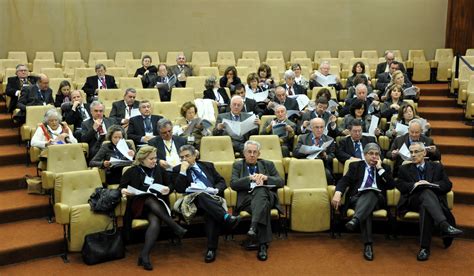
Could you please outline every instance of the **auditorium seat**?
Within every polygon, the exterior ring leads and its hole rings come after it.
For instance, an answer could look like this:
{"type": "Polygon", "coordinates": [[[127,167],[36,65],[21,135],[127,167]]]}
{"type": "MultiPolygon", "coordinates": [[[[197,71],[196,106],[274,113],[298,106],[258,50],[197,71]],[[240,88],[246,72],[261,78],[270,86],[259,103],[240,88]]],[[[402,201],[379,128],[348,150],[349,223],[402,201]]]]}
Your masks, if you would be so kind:
{"type": "Polygon", "coordinates": [[[118,87],[121,88],[125,89],[128,88],[135,88],[135,89],[139,88],[143,88],[143,86],[140,78],[126,77],[128,78],[121,77],[123,78],[116,78],[117,81],[118,79],[118,87]]]}
{"type": "Polygon", "coordinates": [[[18,59],[19,61],[19,63],[26,65],[29,69],[31,72],[32,68],[32,63],[30,63],[28,62],[27,53],[24,51],[9,51],[7,57],[7,59],[18,59]]]}
{"type": "Polygon", "coordinates": [[[64,66],[63,70],[66,77],[74,78],[76,68],[86,68],[86,64],[85,63],[82,59],[77,59],[79,60],[65,60],[64,62],[64,66]]]}
{"type": "Polygon", "coordinates": [[[470,76],[466,89],[463,89],[459,91],[457,102],[459,105],[463,105],[467,100],[470,94],[474,94],[474,74],[470,76]]]}
{"type": "Polygon", "coordinates": [[[188,87],[184,88],[176,87],[172,89],[171,94],[171,101],[173,101],[177,103],[179,109],[186,102],[193,102],[195,98],[194,89],[195,88],[188,87]]]}
{"type": "Polygon", "coordinates": [[[310,58],[294,58],[293,61],[290,65],[289,69],[291,69],[291,65],[296,64],[300,64],[301,68],[302,74],[308,74],[304,76],[309,80],[307,75],[310,75],[313,71],[313,63],[310,58]],[[303,68],[304,66],[305,70],[303,70],[303,68]]]}
{"type": "Polygon", "coordinates": [[[125,67],[127,71],[129,77],[133,77],[135,73],[138,68],[142,67],[141,60],[142,59],[127,59],[125,62],[125,67]]]}
{"type": "Polygon", "coordinates": [[[217,54],[216,62],[212,64],[214,65],[212,66],[217,66],[219,70],[219,75],[223,75],[225,69],[229,66],[236,66],[236,62],[235,55],[233,51],[218,51],[217,54]]]}
{"type": "Polygon", "coordinates": [[[272,76],[275,78],[278,74],[279,78],[279,79],[283,79],[283,75],[286,70],[286,68],[285,63],[283,59],[267,59],[265,63],[269,65],[270,67],[274,66],[278,70],[274,70],[272,67],[272,76]]]}
{"type": "Polygon", "coordinates": [[[331,86],[329,87],[313,87],[312,91],[311,89],[311,94],[309,98],[310,98],[311,101],[315,101],[316,100],[316,96],[320,89],[325,88],[329,90],[331,94],[331,99],[337,101],[337,96],[336,92],[335,87],[331,86]]]}
{"type": "Polygon", "coordinates": [[[99,89],[98,92],[98,100],[104,104],[106,110],[104,112],[106,116],[110,116],[109,115],[111,111],[112,103],[116,101],[123,100],[124,90],[125,89],[99,89]]]}
{"type": "Polygon", "coordinates": [[[250,73],[256,72],[256,69],[254,68],[249,67],[245,66],[236,66],[237,74],[241,81],[244,85],[247,84],[247,78],[250,73]]]}
{"type": "Polygon", "coordinates": [[[354,51],[350,50],[340,50],[342,51],[338,51],[338,58],[341,64],[341,69],[344,70],[350,70],[352,66],[352,65],[350,62],[351,59],[356,57],[354,51]]]}
{"type": "MultiPolygon", "coordinates": [[[[128,73],[125,67],[107,67],[107,70],[106,74],[109,75],[113,76],[116,80],[116,83],[119,78],[128,78],[128,73]]],[[[118,83],[117,84],[118,86],[118,83]]]]}
{"type": "Polygon", "coordinates": [[[248,59],[240,58],[242,59],[238,59],[237,63],[237,67],[245,67],[249,68],[250,72],[257,72],[257,70],[260,64],[254,59],[248,59]]]}
{"type": "Polygon", "coordinates": [[[285,61],[283,53],[283,51],[267,51],[266,56],[266,60],[268,63],[268,60],[273,59],[280,59],[284,61],[285,61]]]}
{"type": "Polygon", "coordinates": [[[295,59],[304,58],[308,58],[307,52],[305,51],[291,51],[290,54],[290,64],[297,63],[295,60],[295,59]]]}
{"type": "MultiPolygon", "coordinates": [[[[73,89],[72,84],[72,80],[71,78],[59,77],[49,77],[48,73],[47,75],[49,78],[49,87],[51,88],[54,100],[59,89],[59,86],[61,82],[67,80],[71,85],[71,92],[73,89]]],[[[58,67],[57,69],[59,69],[58,67]]]]}
{"type": "MultiPolygon", "coordinates": [[[[168,51],[166,57],[166,62],[165,62],[168,66],[175,65],[177,63],[176,60],[178,55],[183,54],[185,53],[182,51],[168,51]]],[[[158,64],[156,63],[153,61],[154,64],[158,64]]]]}
{"type": "MultiPolygon", "coordinates": [[[[400,62],[404,62],[404,59],[402,54],[400,50],[386,50],[389,51],[393,52],[395,60],[400,62]]],[[[385,61],[385,59],[382,60],[385,61]]]]}
{"type": "Polygon", "coordinates": [[[180,106],[175,102],[169,101],[171,102],[162,102],[156,101],[154,102],[153,103],[153,110],[152,114],[156,115],[160,115],[168,119],[172,122],[173,122],[180,116],[179,112],[180,110],[180,106]]]}
{"type": "MultiPolygon", "coordinates": [[[[454,75],[455,66],[455,62],[453,62],[452,72],[453,75],[451,79],[450,92],[454,94],[456,92],[463,91],[461,90],[466,89],[470,78],[470,76],[474,74],[474,71],[470,70],[461,59],[459,62],[459,73],[458,78],[455,78],[454,75]]],[[[474,56],[463,56],[464,59],[472,66],[474,66],[474,56]]]]}
{"type": "Polygon", "coordinates": [[[362,58],[366,58],[368,61],[368,63],[372,69],[373,70],[375,70],[379,62],[379,56],[377,50],[362,50],[361,55],[362,58]]]}
{"type": "Polygon", "coordinates": [[[261,153],[259,158],[273,161],[278,172],[283,179],[286,179],[285,174],[288,170],[289,164],[291,158],[287,157],[285,158],[283,157],[279,137],[276,135],[253,135],[249,137],[249,140],[253,140],[259,142],[261,146],[261,153]]]}
{"type": "MultiPolygon", "coordinates": [[[[5,71],[6,71],[7,68],[14,68],[16,74],[16,66],[21,63],[19,59],[0,59],[0,82],[2,79],[4,84],[8,78],[5,71]]],[[[5,85],[4,89],[6,87],[5,85]]]]}
{"type": "Polygon", "coordinates": [[[90,52],[89,54],[88,65],[89,67],[94,68],[96,64],[96,60],[104,60],[108,59],[107,53],[105,52],[90,52]]]}
{"type": "Polygon", "coordinates": [[[330,51],[322,51],[316,50],[314,54],[314,68],[317,69],[319,68],[319,66],[323,60],[328,60],[326,59],[332,58],[331,53],[330,51]]]}
{"type": "Polygon", "coordinates": [[[33,70],[32,74],[38,74],[40,73],[42,68],[55,68],[55,63],[53,60],[49,60],[35,59],[33,63],[33,70]]]}
{"type": "MultiPolygon", "coordinates": [[[[96,75],[95,69],[93,68],[75,68],[74,71],[73,81],[75,89],[78,89],[82,88],[85,83],[87,77],[91,76],[96,75]]],[[[69,61],[66,62],[66,63],[67,64],[69,61]]]]}
{"type": "Polygon", "coordinates": [[[465,112],[465,119],[473,121],[474,119],[474,93],[469,93],[471,94],[468,94],[466,103],[465,112]]]}
{"type": "MultiPolygon", "coordinates": [[[[41,69],[40,73],[45,74],[49,79],[54,78],[64,78],[64,73],[62,69],[60,68],[41,68],[41,69]]],[[[54,90],[53,91],[54,93],[54,90]]]]}
{"type": "Polygon", "coordinates": [[[77,51],[78,52],[70,52],[66,51],[64,52],[63,52],[61,64],[64,69],[65,65],[65,64],[67,60],[82,60],[82,58],[81,53],[77,51]]]}
{"type": "Polygon", "coordinates": [[[103,64],[106,68],[106,70],[110,67],[116,67],[115,61],[112,59],[98,59],[94,61],[96,62],[95,63],[94,66],[91,67],[95,68],[95,65],[99,64],[103,64]]]}
{"type": "Polygon", "coordinates": [[[188,63],[191,64],[193,68],[193,74],[195,75],[199,75],[199,71],[201,67],[207,67],[211,66],[210,55],[208,51],[193,51],[192,54],[191,61],[188,63]]]}
{"type": "Polygon", "coordinates": [[[437,68],[436,79],[437,81],[444,82],[448,81],[449,76],[448,73],[449,70],[452,66],[454,56],[453,51],[453,49],[436,49],[435,56],[434,60],[429,63],[431,63],[430,67],[433,68],[437,68]]]}
{"type": "Polygon", "coordinates": [[[205,89],[205,82],[207,78],[208,77],[202,76],[189,76],[191,77],[187,77],[186,83],[186,87],[193,88],[194,88],[195,94],[200,95],[199,97],[195,97],[198,98],[202,98],[203,96],[203,92],[205,89]]]}
{"type": "MultiPolygon", "coordinates": [[[[142,51],[141,53],[140,60],[143,59],[143,56],[147,55],[151,57],[152,59],[152,64],[153,64],[157,65],[161,63],[160,62],[159,52],[155,51],[142,51]]],[[[131,58],[127,58],[129,59],[133,59],[133,57],[131,58]]]]}
{"type": "Polygon", "coordinates": [[[199,76],[203,76],[207,77],[214,76],[217,78],[219,78],[220,74],[219,75],[219,70],[217,67],[213,67],[205,66],[207,67],[202,66],[204,67],[200,67],[199,74],[199,76]]]}
{"type": "Polygon", "coordinates": [[[225,179],[227,187],[229,186],[232,173],[232,167],[235,159],[233,150],[232,143],[230,136],[205,136],[201,138],[200,153],[200,160],[205,161],[212,162],[219,173],[225,179]]]}
{"type": "Polygon", "coordinates": [[[26,142],[27,148],[27,152],[28,150],[31,138],[36,130],[38,124],[42,122],[45,114],[49,109],[53,109],[55,107],[51,105],[47,105],[45,106],[26,106],[26,118],[25,123],[21,126],[20,131],[21,141],[26,142]]]}
{"type": "Polygon", "coordinates": [[[120,51],[115,53],[115,65],[118,67],[125,67],[127,58],[128,59],[134,59],[133,54],[133,52],[129,51],[120,51]]]}
{"type": "Polygon", "coordinates": [[[465,55],[468,56],[474,56],[474,48],[469,48],[471,49],[466,49],[466,51],[465,55]]]}
{"type": "Polygon", "coordinates": [[[136,99],[137,101],[148,100],[152,102],[159,102],[160,100],[159,93],[157,89],[155,88],[142,88],[140,89],[136,89],[137,93],[136,94],[136,99]]]}
{"type": "Polygon", "coordinates": [[[43,60],[54,60],[52,61],[56,64],[54,65],[59,67],[59,65],[60,64],[56,63],[56,60],[54,54],[54,52],[50,51],[39,51],[35,53],[35,57],[34,60],[38,59],[43,60]]]}
{"type": "MultiPolygon", "coordinates": [[[[260,56],[258,51],[242,51],[242,59],[254,59],[257,65],[258,66],[261,62],[260,56]]],[[[240,66],[239,64],[238,66],[240,66]]]]}

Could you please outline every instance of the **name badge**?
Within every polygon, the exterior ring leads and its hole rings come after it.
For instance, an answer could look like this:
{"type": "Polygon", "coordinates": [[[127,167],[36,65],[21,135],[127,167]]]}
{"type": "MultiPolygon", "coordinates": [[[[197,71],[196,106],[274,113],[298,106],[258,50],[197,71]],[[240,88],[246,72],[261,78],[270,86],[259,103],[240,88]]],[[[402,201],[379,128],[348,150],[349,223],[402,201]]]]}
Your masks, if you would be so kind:
{"type": "Polygon", "coordinates": [[[147,176],[146,175],[144,182],[144,183],[148,185],[152,185],[154,181],[154,178],[147,176]]]}
{"type": "Polygon", "coordinates": [[[195,137],[192,135],[188,136],[187,139],[188,143],[193,144],[195,141],[195,137]]]}
{"type": "Polygon", "coordinates": [[[145,136],[149,136],[153,137],[154,136],[152,132],[145,132],[145,136]]]}

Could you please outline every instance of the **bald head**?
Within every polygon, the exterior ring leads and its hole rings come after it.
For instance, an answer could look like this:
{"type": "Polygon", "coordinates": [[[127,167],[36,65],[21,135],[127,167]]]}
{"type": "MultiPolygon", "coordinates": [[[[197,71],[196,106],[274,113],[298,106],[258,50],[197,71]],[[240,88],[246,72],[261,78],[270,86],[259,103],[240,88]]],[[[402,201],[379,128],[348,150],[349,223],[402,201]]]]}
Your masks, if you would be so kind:
{"type": "Polygon", "coordinates": [[[235,115],[239,115],[243,107],[243,99],[242,97],[238,95],[234,95],[231,99],[230,106],[231,104],[231,112],[235,115]]]}
{"type": "Polygon", "coordinates": [[[41,91],[42,90],[47,90],[49,87],[49,78],[44,74],[39,74],[38,77],[38,85],[41,91]]]}
{"type": "Polygon", "coordinates": [[[323,134],[325,126],[325,121],[321,118],[313,118],[310,122],[313,134],[316,138],[320,138],[323,134]]]}

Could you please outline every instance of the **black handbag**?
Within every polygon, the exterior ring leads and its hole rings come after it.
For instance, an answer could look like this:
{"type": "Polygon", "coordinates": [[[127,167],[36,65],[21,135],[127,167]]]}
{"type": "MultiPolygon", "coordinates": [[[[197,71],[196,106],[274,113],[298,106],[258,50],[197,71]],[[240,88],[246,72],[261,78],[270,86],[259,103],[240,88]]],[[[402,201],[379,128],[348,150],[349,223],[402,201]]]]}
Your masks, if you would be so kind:
{"type": "Polygon", "coordinates": [[[121,233],[121,232],[117,227],[115,217],[114,220],[114,228],[112,229],[86,235],[81,253],[84,263],[91,265],[109,261],[119,259],[125,258],[125,248],[121,233]]]}

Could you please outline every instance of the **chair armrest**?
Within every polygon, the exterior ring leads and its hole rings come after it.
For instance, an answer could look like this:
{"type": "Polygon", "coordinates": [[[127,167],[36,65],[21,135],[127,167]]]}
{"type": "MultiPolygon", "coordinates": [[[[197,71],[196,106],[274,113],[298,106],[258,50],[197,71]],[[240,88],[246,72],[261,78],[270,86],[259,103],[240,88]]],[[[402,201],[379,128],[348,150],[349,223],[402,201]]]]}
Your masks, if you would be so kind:
{"type": "Polygon", "coordinates": [[[69,224],[70,220],[70,213],[71,207],[65,204],[61,203],[55,203],[54,208],[55,219],[58,224],[69,224]]]}
{"type": "Polygon", "coordinates": [[[125,213],[127,204],[127,199],[126,197],[122,197],[120,203],[116,206],[115,211],[115,215],[118,217],[123,217],[125,213]]]}
{"type": "Polygon", "coordinates": [[[341,81],[342,83],[342,79],[347,79],[347,78],[349,74],[349,70],[347,69],[342,69],[340,72],[341,81]]]}
{"type": "Polygon", "coordinates": [[[345,165],[341,163],[337,158],[333,158],[333,174],[342,174],[343,172],[344,166],[345,165]]]}
{"type": "Polygon", "coordinates": [[[452,70],[453,69],[449,68],[447,70],[447,79],[450,79],[452,76],[452,70]]]}
{"type": "Polygon", "coordinates": [[[390,189],[392,190],[387,190],[386,192],[387,206],[390,207],[396,207],[398,203],[400,196],[400,192],[396,189],[390,189]],[[397,199],[396,197],[397,194],[397,199]]]}
{"type": "Polygon", "coordinates": [[[22,125],[20,131],[20,133],[22,141],[26,141],[31,139],[31,135],[32,129],[31,127],[26,125],[22,125]]]}
{"type": "Polygon", "coordinates": [[[382,150],[386,151],[390,149],[390,140],[388,136],[385,136],[383,135],[378,137],[378,143],[380,146],[382,150]]]}
{"type": "Polygon", "coordinates": [[[432,61],[429,61],[430,68],[437,68],[439,64],[438,61],[434,60],[430,60],[432,61]]]}
{"type": "Polygon", "coordinates": [[[453,87],[454,89],[458,89],[459,87],[459,79],[455,78],[453,81],[453,87]]]}
{"type": "Polygon", "coordinates": [[[47,190],[52,189],[54,188],[55,178],[55,173],[50,171],[43,171],[41,176],[42,180],[42,185],[43,189],[47,190]]]}
{"type": "Polygon", "coordinates": [[[331,201],[335,193],[336,186],[334,185],[328,185],[327,188],[328,193],[329,201],[331,201]]]}
{"type": "Polygon", "coordinates": [[[337,100],[344,100],[347,96],[347,91],[348,93],[347,89],[344,89],[340,90],[339,95],[339,99],[337,100]]]}
{"type": "Polygon", "coordinates": [[[285,173],[287,174],[289,170],[289,166],[290,160],[293,158],[289,157],[283,157],[282,162],[283,160],[283,165],[285,173]]]}
{"type": "Polygon", "coordinates": [[[171,207],[172,211],[174,209],[174,205],[177,200],[182,197],[183,197],[183,195],[179,193],[175,192],[173,192],[169,194],[170,209],[171,207]]]}
{"type": "Polygon", "coordinates": [[[454,205],[454,195],[453,191],[451,191],[446,194],[448,206],[449,209],[452,210],[454,205]]]}
{"type": "Polygon", "coordinates": [[[30,156],[30,159],[31,163],[35,163],[39,161],[40,153],[41,153],[41,149],[37,147],[31,147],[29,152],[30,156]]]}
{"type": "Polygon", "coordinates": [[[88,156],[89,152],[89,145],[86,143],[80,143],[82,147],[83,151],[85,154],[86,158],[90,157],[88,156]]]}
{"type": "Polygon", "coordinates": [[[405,61],[405,66],[408,70],[409,69],[413,68],[413,61],[412,60],[409,60],[405,61]]]}
{"type": "Polygon", "coordinates": [[[291,200],[292,190],[287,186],[282,187],[284,188],[279,188],[277,191],[278,196],[280,205],[291,205],[291,200]]]}
{"type": "Polygon", "coordinates": [[[394,161],[391,160],[387,158],[384,158],[382,163],[390,167],[391,169],[392,174],[394,170],[394,161]]]}
{"type": "Polygon", "coordinates": [[[233,208],[235,208],[237,203],[237,192],[232,189],[229,187],[224,190],[224,197],[227,203],[227,206],[233,208]]]}

